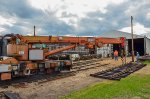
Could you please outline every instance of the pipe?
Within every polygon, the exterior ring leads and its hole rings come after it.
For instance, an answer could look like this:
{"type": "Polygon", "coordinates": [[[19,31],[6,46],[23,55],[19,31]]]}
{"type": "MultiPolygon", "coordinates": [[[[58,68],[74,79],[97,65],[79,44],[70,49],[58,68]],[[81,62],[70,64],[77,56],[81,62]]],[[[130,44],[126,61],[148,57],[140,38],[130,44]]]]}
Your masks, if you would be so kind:
{"type": "Polygon", "coordinates": [[[7,56],[7,48],[8,40],[4,38],[9,37],[13,37],[14,36],[13,32],[12,34],[7,34],[2,37],[2,54],[3,56],[7,56]]]}

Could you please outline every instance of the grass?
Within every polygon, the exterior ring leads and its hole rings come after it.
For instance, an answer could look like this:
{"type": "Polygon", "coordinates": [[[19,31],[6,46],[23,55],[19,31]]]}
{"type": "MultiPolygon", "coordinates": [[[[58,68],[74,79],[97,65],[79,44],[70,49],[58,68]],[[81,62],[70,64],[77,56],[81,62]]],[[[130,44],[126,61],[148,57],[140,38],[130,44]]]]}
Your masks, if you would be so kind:
{"type": "Polygon", "coordinates": [[[150,65],[150,61],[145,61],[142,63],[149,65],[150,65]]]}
{"type": "Polygon", "coordinates": [[[150,99],[149,96],[150,98],[150,75],[133,75],[121,80],[122,81],[109,81],[103,82],[89,86],[85,88],[80,90],[67,95],[62,97],[64,99],[117,99],[129,99],[134,98],[146,99],[150,99]]]}

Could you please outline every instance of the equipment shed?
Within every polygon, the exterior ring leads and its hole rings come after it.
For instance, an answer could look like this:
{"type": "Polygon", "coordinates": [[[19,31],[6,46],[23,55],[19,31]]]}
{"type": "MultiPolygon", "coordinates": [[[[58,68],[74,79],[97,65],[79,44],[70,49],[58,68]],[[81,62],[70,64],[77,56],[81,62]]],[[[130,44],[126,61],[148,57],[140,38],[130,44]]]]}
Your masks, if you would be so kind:
{"type": "MultiPolygon", "coordinates": [[[[135,54],[137,52],[139,52],[141,56],[145,54],[149,54],[150,56],[150,38],[146,37],[146,36],[134,34],[133,38],[134,36],[134,50],[135,54]]],[[[108,32],[99,34],[99,36],[111,38],[125,37],[126,39],[126,51],[127,55],[131,54],[132,49],[131,45],[132,47],[132,45],[131,41],[132,43],[132,38],[131,33],[124,32],[120,31],[112,31],[108,32]]],[[[117,50],[115,49],[119,50],[119,45],[113,44],[112,47],[113,45],[113,50],[117,50]]]]}

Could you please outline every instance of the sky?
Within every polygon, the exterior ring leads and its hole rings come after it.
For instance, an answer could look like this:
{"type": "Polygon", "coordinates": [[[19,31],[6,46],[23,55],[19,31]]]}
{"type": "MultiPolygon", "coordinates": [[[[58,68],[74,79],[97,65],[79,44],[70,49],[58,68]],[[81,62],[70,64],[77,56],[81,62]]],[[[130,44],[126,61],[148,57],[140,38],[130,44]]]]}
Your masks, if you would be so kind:
{"type": "Polygon", "coordinates": [[[133,16],[134,33],[137,34],[149,33],[150,31],[150,0],[0,0],[0,35],[8,34],[9,33],[13,33],[25,35],[33,35],[33,30],[34,24],[36,27],[36,35],[56,35],[79,36],[97,36],[101,33],[106,33],[110,31],[115,30],[127,32],[131,32],[130,24],[130,17],[133,16]]]}

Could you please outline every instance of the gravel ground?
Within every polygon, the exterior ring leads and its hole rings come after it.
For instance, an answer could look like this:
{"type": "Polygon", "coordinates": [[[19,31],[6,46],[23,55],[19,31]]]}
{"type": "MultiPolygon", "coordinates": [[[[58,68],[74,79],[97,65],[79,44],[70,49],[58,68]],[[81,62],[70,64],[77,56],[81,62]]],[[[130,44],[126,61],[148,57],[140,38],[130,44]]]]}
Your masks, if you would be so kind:
{"type": "MultiPolygon", "coordinates": [[[[16,88],[12,86],[7,87],[9,88],[1,88],[0,86],[0,91],[10,91],[14,92],[19,93],[20,96],[24,99],[55,99],[66,94],[73,92],[90,85],[97,82],[101,82],[105,80],[104,79],[96,78],[89,76],[91,73],[95,73],[109,68],[118,66],[122,64],[122,62],[120,58],[117,62],[113,60],[110,58],[106,58],[102,61],[99,61],[101,65],[102,64],[110,64],[108,65],[87,70],[78,72],[75,76],[71,76],[66,78],[58,79],[59,80],[49,81],[41,84],[37,84],[36,82],[28,84],[26,88],[20,88],[22,87],[16,88]]],[[[131,58],[127,58],[127,62],[131,61],[131,58]]]]}

